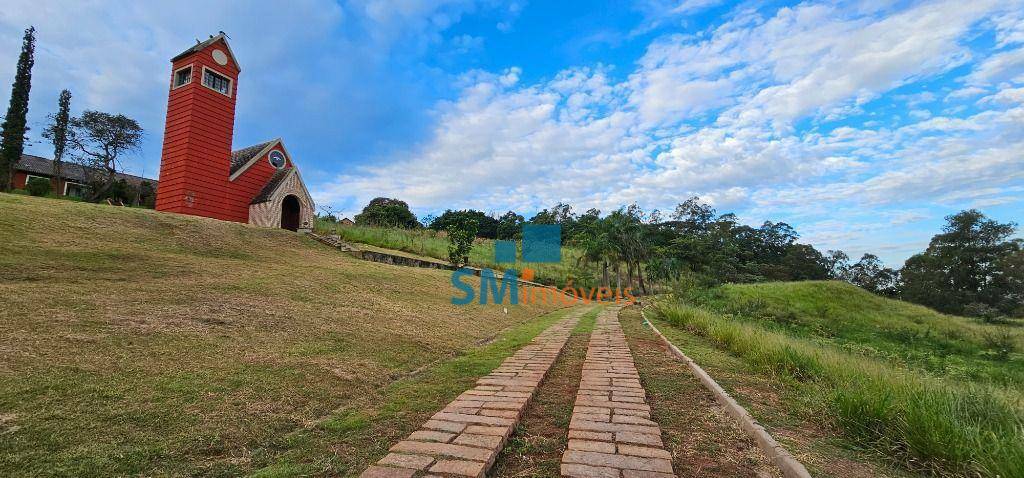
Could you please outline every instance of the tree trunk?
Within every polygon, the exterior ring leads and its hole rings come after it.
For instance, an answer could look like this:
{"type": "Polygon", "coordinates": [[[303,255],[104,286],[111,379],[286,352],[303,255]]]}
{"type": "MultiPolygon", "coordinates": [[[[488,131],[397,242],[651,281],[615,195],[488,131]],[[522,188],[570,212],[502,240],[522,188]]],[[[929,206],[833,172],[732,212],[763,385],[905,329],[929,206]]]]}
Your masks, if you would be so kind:
{"type": "Polygon", "coordinates": [[[626,259],[626,265],[625,269],[626,275],[626,279],[624,287],[627,288],[632,288],[632,265],[630,261],[626,259]]]}
{"type": "Polygon", "coordinates": [[[643,294],[647,296],[647,289],[644,280],[643,275],[643,271],[641,263],[638,260],[636,265],[637,269],[637,274],[639,282],[640,289],[643,294]]]}
{"type": "Polygon", "coordinates": [[[621,291],[621,281],[620,264],[617,260],[614,265],[614,270],[616,277],[616,287],[617,291],[621,291]]]}
{"type": "Polygon", "coordinates": [[[602,260],[602,286],[606,288],[610,286],[609,269],[609,265],[607,259],[602,260]]]}

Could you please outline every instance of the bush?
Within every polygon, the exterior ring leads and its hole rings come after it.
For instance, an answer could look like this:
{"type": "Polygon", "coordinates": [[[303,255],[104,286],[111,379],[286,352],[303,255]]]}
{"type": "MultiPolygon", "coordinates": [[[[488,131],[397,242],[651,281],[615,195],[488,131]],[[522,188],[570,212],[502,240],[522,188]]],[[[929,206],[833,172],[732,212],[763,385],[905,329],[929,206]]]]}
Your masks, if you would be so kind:
{"type": "Polygon", "coordinates": [[[30,195],[40,197],[49,195],[51,191],[51,183],[49,180],[40,178],[31,178],[26,184],[25,188],[30,195]]]}
{"type": "Polygon", "coordinates": [[[460,217],[448,225],[447,231],[450,241],[448,252],[449,261],[456,267],[460,267],[466,265],[469,259],[469,254],[472,249],[473,243],[477,233],[478,226],[475,220],[465,217],[460,217]]]}

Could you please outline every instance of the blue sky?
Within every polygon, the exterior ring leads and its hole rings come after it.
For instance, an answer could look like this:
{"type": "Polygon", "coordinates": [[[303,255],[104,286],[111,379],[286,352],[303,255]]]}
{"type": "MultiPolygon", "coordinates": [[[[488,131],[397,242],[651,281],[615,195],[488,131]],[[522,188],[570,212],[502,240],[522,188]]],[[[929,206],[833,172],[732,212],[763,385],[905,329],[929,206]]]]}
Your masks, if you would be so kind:
{"type": "Polygon", "coordinates": [[[61,2],[8,0],[0,11],[0,78],[12,78],[21,31],[31,23],[40,31],[30,111],[30,152],[47,156],[51,149],[37,136],[63,87],[73,90],[73,110],[94,109],[131,115],[148,131],[143,150],[123,164],[130,172],[154,176],[158,170],[170,57],[206,35],[225,30],[241,65],[235,135],[236,148],[282,136],[319,204],[350,216],[375,195],[403,198],[421,215],[449,208],[475,208],[499,214],[511,208],[527,215],[561,201],[607,212],[628,202],[665,211],[694,194],[754,225],[767,219],[792,223],[805,241],[823,249],[842,249],[855,256],[872,251],[894,266],[924,247],[948,214],[973,206],[1000,220],[1021,222],[1024,191],[1024,5],[1019,1],[726,2],[717,0],[577,1],[427,1],[159,2],[61,2]]]}

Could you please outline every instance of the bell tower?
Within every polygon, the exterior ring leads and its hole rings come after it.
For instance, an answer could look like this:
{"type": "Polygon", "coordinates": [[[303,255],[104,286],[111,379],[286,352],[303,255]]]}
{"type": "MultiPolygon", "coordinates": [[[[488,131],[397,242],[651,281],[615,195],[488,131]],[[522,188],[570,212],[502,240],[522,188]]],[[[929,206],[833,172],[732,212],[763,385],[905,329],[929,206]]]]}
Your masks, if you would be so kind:
{"type": "Polygon", "coordinates": [[[161,158],[159,185],[156,206],[156,210],[225,219],[231,219],[226,208],[231,196],[229,180],[231,164],[234,117],[240,68],[228,44],[226,34],[221,33],[186,50],[172,59],[168,104],[161,158]]]}

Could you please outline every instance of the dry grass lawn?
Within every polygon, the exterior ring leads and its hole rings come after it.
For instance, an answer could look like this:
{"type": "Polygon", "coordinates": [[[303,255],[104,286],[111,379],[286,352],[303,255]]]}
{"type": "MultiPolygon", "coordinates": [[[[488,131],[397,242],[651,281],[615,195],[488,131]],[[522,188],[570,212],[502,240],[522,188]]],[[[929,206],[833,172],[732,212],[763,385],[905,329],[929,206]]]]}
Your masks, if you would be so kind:
{"type": "Polygon", "coordinates": [[[445,271],[398,267],[359,261],[294,233],[150,211],[0,194],[0,476],[225,475],[248,474],[265,466],[258,450],[309,428],[349,406],[383,396],[385,387],[415,371],[439,365],[552,309],[537,305],[509,307],[507,315],[497,306],[451,306],[454,290],[445,271]]]}

